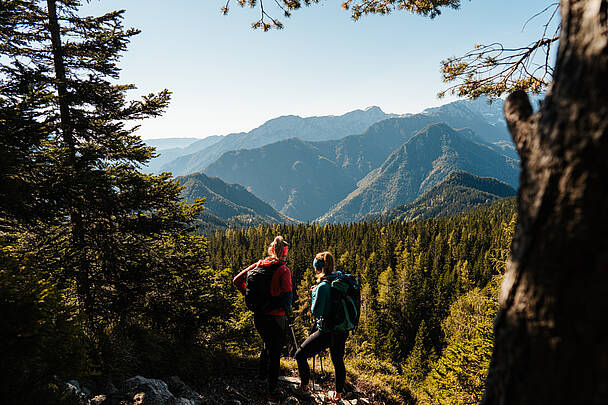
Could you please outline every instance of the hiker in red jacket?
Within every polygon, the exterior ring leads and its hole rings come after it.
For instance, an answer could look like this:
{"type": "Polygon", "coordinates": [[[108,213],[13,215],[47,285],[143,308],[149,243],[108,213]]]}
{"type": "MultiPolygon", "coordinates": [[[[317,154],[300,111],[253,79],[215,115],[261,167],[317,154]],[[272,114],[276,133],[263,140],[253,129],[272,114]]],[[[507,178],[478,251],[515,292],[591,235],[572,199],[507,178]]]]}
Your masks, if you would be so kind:
{"type": "Polygon", "coordinates": [[[292,290],[291,273],[285,262],[288,251],[288,244],[281,236],[277,236],[268,248],[269,256],[251,265],[241,272],[233,279],[233,283],[245,297],[246,306],[254,312],[254,324],[263,341],[263,346],[260,356],[259,371],[257,389],[259,393],[266,393],[267,400],[278,400],[286,395],[277,386],[280,369],[280,355],[285,342],[287,323],[287,315],[291,312],[293,294],[292,290]]]}

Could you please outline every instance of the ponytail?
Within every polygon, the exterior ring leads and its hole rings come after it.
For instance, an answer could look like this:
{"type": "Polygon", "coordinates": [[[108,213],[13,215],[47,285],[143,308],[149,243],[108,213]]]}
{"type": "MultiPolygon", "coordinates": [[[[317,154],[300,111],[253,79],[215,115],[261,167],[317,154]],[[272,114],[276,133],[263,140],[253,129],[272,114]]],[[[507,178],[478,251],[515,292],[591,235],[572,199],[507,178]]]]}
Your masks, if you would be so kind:
{"type": "Polygon", "coordinates": [[[325,276],[334,273],[335,269],[335,261],[333,255],[329,251],[325,251],[317,254],[313,262],[313,267],[315,267],[316,275],[317,283],[325,276]]]}
{"type": "Polygon", "coordinates": [[[268,248],[268,254],[281,260],[284,260],[287,254],[289,245],[283,238],[281,235],[275,237],[275,238],[268,248]]]}

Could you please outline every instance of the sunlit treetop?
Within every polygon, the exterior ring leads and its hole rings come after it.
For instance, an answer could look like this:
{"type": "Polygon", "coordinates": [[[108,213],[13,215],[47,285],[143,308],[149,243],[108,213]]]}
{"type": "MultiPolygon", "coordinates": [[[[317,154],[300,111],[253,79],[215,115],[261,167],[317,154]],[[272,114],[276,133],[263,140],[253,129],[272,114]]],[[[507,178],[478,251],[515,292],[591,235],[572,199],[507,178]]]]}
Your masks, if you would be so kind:
{"type": "Polygon", "coordinates": [[[343,8],[352,11],[352,18],[356,20],[364,15],[371,14],[388,14],[394,10],[403,10],[433,18],[441,14],[441,8],[446,7],[456,9],[460,7],[460,0],[353,0],[347,0],[342,3],[343,8]]]}

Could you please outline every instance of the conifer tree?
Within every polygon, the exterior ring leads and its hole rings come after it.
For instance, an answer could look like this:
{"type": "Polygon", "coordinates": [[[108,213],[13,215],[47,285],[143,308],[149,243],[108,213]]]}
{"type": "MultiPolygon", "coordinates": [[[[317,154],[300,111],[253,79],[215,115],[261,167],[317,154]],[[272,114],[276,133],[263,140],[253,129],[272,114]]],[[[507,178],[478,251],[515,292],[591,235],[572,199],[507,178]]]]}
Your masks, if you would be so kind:
{"type": "Polygon", "coordinates": [[[202,200],[187,206],[180,202],[180,186],[167,175],[151,176],[137,170],[153,156],[153,149],[146,146],[136,133],[137,125],[128,122],[160,115],[168,105],[170,94],[167,90],[145,96],[141,100],[129,101],[126,93],[135,86],[116,83],[120,72],[117,64],[130,39],[140,31],[122,27],[123,11],[114,11],[98,17],[83,17],[78,14],[80,2],[75,0],[1,0],[0,6],[0,128],[4,131],[0,140],[1,156],[12,156],[13,151],[19,152],[13,160],[3,161],[8,170],[1,174],[4,202],[0,208],[4,230],[15,236],[3,241],[15,259],[21,261],[37,246],[36,264],[30,268],[44,268],[84,317],[81,325],[95,346],[93,358],[97,365],[105,367],[112,350],[112,334],[119,330],[148,329],[168,339],[186,344],[200,339],[201,325],[212,323],[232,308],[226,299],[208,292],[215,281],[209,269],[205,238],[190,235],[189,225],[202,209],[202,200]]]}

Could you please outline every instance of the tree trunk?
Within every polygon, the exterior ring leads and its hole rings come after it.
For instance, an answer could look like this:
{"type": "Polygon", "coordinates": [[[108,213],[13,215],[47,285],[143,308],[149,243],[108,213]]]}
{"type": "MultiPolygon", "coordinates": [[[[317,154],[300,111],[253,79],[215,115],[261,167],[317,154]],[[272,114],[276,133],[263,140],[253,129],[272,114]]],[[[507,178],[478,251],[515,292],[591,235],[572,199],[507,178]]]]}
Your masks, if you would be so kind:
{"type": "Polygon", "coordinates": [[[75,144],[72,133],[70,118],[69,102],[68,98],[66,73],[63,58],[63,51],[61,41],[60,28],[58,22],[55,0],[47,0],[47,5],[49,22],[48,26],[50,32],[54,66],[60,113],[60,120],[63,140],[69,151],[70,164],[74,165],[75,161],[75,144]]]}
{"type": "Polygon", "coordinates": [[[76,279],[78,292],[84,312],[87,316],[89,328],[95,331],[97,324],[91,313],[93,303],[89,273],[89,264],[85,256],[86,244],[83,217],[77,202],[78,187],[77,182],[79,168],[76,150],[76,142],[73,131],[70,113],[70,101],[67,86],[67,79],[61,37],[61,32],[57,15],[56,0],[47,0],[48,27],[51,38],[51,43],[60,115],[60,124],[63,141],[68,150],[67,162],[70,167],[69,178],[64,179],[67,185],[67,193],[72,229],[73,249],[75,257],[75,268],[76,274],[72,276],[76,279]]]}
{"type": "Polygon", "coordinates": [[[519,220],[501,294],[501,308],[495,324],[495,344],[483,404],[608,404],[608,21],[608,0],[561,0],[562,26],[554,81],[538,114],[533,114],[527,96],[522,92],[512,94],[505,104],[505,116],[521,157],[522,169],[519,196],[519,220]]]}

